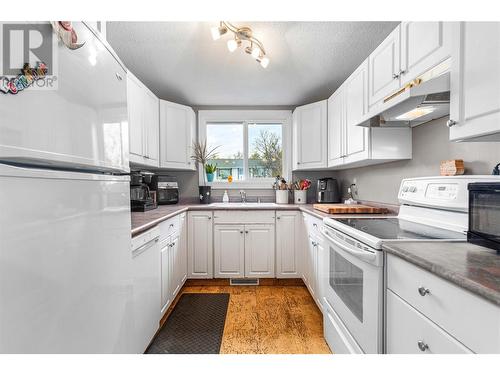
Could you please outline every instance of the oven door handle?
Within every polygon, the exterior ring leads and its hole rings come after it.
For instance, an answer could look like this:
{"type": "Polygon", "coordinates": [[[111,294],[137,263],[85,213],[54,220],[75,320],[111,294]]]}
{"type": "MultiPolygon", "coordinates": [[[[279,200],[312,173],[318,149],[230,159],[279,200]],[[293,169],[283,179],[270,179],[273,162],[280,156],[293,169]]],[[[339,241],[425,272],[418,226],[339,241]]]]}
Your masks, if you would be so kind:
{"type": "Polygon", "coordinates": [[[359,250],[350,247],[343,244],[337,240],[333,238],[327,230],[321,227],[321,231],[325,238],[337,246],[344,251],[364,261],[372,263],[376,261],[377,256],[374,252],[359,250]]]}

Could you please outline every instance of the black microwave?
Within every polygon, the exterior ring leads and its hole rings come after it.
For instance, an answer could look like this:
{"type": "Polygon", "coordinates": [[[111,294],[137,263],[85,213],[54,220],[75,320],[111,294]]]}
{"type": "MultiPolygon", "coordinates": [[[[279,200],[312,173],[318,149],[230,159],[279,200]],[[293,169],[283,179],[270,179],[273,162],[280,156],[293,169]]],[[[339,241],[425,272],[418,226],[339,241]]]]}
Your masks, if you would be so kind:
{"type": "Polygon", "coordinates": [[[469,218],[467,238],[468,242],[493,249],[500,253],[500,182],[492,183],[471,183],[468,185],[469,195],[469,218]]]}

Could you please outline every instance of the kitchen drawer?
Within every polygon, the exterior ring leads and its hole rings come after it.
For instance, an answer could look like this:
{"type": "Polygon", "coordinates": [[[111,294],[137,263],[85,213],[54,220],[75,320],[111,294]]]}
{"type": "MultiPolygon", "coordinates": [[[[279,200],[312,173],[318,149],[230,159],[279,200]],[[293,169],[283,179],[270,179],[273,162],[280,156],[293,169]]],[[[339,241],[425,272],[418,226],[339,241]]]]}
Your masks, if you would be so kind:
{"type": "Polygon", "coordinates": [[[500,353],[500,308],[489,302],[455,285],[395,256],[388,254],[387,259],[387,287],[396,294],[424,315],[473,351],[479,353],[500,353]],[[424,290],[428,290],[428,294],[419,294],[424,290]]]}
{"type": "Polygon", "coordinates": [[[132,237],[131,246],[132,249],[136,249],[140,247],[149,242],[155,238],[159,236],[159,231],[158,226],[157,226],[137,236],[133,238],[132,237]]]}
{"type": "Polygon", "coordinates": [[[324,312],[323,316],[324,334],[325,339],[333,354],[363,354],[362,350],[333,309],[331,305],[324,298],[324,312]]]}
{"type": "Polygon", "coordinates": [[[236,211],[232,210],[215,210],[214,213],[214,224],[244,224],[248,223],[250,224],[254,223],[259,224],[275,224],[275,210],[263,210],[255,211],[257,210],[250,211],[240,210],[236,211]]]}
{"type": "Polygon", "coordinates": [[[313,236],[319,239],[322,239],[322,237],[320,229],[323,223],[324,222],[320,219],[308,214],[304,213],[303,214],[304,220],[306,227],[308,235],[313,236]]]}
{"type": "Polygon", "coordinates": [[[457,354],[472,353],[471,351],[399,297],[389,290],[387,293],[387,334],[386,338],[388,354],[457,354]]]}
{"type": "Polygon", "coordinates": [[[160,232],[160,242],[167,239],[170,235],[175,234],[179,232],[180,222],[180,215],[177,215],[167,220],[162,222],[158,225],[160,232]]]}

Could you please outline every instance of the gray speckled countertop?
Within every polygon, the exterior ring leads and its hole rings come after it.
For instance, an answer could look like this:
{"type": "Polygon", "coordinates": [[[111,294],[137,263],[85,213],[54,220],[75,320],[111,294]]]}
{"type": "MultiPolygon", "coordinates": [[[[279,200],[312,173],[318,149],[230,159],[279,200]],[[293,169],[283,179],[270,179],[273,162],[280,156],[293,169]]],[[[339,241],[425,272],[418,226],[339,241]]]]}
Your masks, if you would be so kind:
{"type": "Polygon", "coordinates": [[[393,212],[387,215],[383,214],[353,214],[331,215],[314,209],[312,204],[297,205],[292,204],[268,206],[264,205],[260,206],[257,204],[244,207],[238,206],[229,206],[225,207],[203,204],[178,204],[174,205],[163,205],[153,210],[142,212],[131,212],[132,229],[132,237],[133,237],[153,227],[161,222],[188,210],[206,210],[210,211],[217,210],[299,210],[312,215],[320,219],[327,217],[336,218],[367,217],[374,217],[393,216],[398,214],[393,212]]]}
{"type": "Polygon", "coordinates": [[[383,250],[389,254],[393,254],[430,272],[478,295],[500,306],[500,255],[493,250],[463,242],[439,242],[423,241],[421,242],[391,243],[383,243],[383,250]]]}

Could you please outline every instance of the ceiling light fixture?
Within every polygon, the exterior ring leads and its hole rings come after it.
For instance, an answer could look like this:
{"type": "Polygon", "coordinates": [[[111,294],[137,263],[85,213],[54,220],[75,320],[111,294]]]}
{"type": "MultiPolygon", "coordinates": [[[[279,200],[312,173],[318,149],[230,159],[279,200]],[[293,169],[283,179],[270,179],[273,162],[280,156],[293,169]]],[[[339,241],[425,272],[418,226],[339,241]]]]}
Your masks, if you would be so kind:
{"type": "Polygon", "coordinates": [[[211,28],[211,32],[213,40],[217,40],[228,31],[231,31],[234,35],[234,39],[228,40],[227,47],[230,52],[234,52],[237,48],[241,46],[243,40],[250,43],[244,48],[245,52],[249,54],[264,68],[268,66],[270,61],[261,42],[257,39],[253,37],[251,28],[246,26],[237,27],[226,21],[221,21],[219,25],[211,28]]]}

